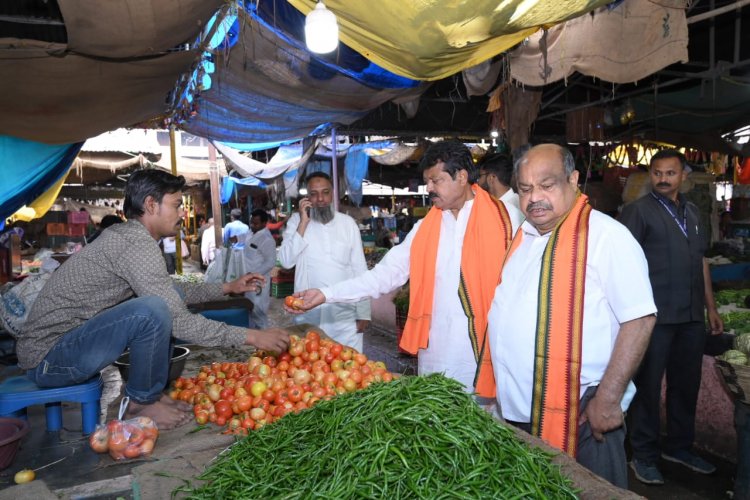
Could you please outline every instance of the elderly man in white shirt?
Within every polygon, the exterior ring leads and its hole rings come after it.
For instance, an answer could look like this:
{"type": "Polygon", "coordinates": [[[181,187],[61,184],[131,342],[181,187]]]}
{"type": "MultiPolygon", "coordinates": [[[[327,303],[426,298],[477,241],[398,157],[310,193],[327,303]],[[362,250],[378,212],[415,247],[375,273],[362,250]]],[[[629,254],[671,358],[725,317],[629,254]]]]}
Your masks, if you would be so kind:
{"type": "Polygon", "coordinates": [[[274,239],[266,225],[269,219],[268,213],[261,209],[256,209],[251,213],[250,228],[252,232],[248,234],[244,244],[243,255],[246,271],[261,274],[265,277],[265,282],[259,292],[248,292],[244,295],[253,303],[254,307],[250,314],[250,328],[265,329],[268,322],[267,313],[270,302],[271,271],[275,265],[276,259],[276,244],[274,239]]]}
{"type": "Polygon", "coordinates": [[[521,208],[527,218],[514,238],[489,315],[489,338],[497,387],[497,397],[504,418],[576,458],[581,464],[620,487],[627,487],[627,470],[624,443],[623,414],[635,392],[631,380],[644,354],[654,323],[656,310],[643,251],[627,229],[617,221],[591,208],[577,186],[578,173],[570,152],[556,145],[547,144],[531,148],[517,164],[517,178],[521,208]]]}
{"type": "MultiPolygon", "coordinates": [[[[278,255],[282,268],[295,268],[295,291],[330,286],[365,273],[367,269],[359,228],[354,219],[333,209],[333,188],[330,176],[321,172],[314,172],[306,178],[307,196],[300,200],[298,213],[293,214],[287,223],[278,255]]],[[[335,341],[361,352],[363,348],[363,333],[369,326],[371,316],[369,298],[350,304],[328,304],[296,318],[296,323],[311,323],[317,325],[335,341]]]]}
{"type": "MultiPolygon", "coordinates": [[[[469,327],[466,305],[459,296],[462,272],[469,286],[470,303],[468,309],[476,311],[483,308],[485,313],[476,315],[472,320],[481,336],[486,329],[486,315],[497,281],[506,245],[519,225],[522,217],[519,210],[492,200],[489,194],[475,184],[477,173],[468,148],[458,141],[445,141],[432,145],[425,154],[420,165],[433,205],[429,215],[418,222],[401,243],[389,250],[377,266],[362,276],[324,288],[294,294],[303,298],[307,308],[325,302],[344,302],[383,295],[401,286],[411,278],[411,291],[409,317],[401,346],[405,348],[404,339],[409,333],[409,321],[427,319],[423,336],[405,349],[418,354],[418,370],[420,375],[441,372],[463,384],[468,393],[476,390],[481,396],[494,400],[494,382],[490,390],[478,388],[476,380],[480,371],[477,359],[482,359],[482,352],[475,352],[476,339],[469,327]],[[481,276],[468,274],[467,261],[478,261],[477,271],[481,276]],[[487,288],[481,294],[475,287],[486,282],[487,288]],[[431,271],[423,266],[424,262],[432,262],[431,271]],[[427,239],[421,246],[418,238],[427,239]]],[[[492,376],[491,366],[487,375],[492,376]]],[[[489,364],[489,356],[483,358],[489,364]]]]}

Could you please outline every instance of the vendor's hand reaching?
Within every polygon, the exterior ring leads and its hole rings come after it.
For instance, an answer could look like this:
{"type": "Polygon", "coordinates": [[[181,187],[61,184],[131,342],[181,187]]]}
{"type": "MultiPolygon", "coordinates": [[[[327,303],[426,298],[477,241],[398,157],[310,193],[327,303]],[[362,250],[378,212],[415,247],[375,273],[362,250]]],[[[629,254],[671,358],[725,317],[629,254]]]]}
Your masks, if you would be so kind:
{"type": "Polygon", "coordinates": [[[255,273],[248,273],[235,280],[224,284],[223,287],[223,292],[225,295],[232,294],[240,295],[246,292],[255,292],[264,285],[265,279],[263,275],[255,273]]]}
{"type": "Polygon", "coordinates": [[[294,293],[293,297],[301,299],[304,303],[295,308],[290,307],[284,304],[285,311],[291,314],[301,314],[319,305],[324,303],[326,299],[323,293],[318,289],[310,289],[303,291],[294,293]]]}
{"type": "Polygon", "coordinates": [[[282,329],[278,328],[271,328],[264,330],[259,330],[249,329],[246,339],[246,343],[255,347],[259,350],[270,351],[280,353],[287,350],[290,342],[289,333],[282,329]]]}

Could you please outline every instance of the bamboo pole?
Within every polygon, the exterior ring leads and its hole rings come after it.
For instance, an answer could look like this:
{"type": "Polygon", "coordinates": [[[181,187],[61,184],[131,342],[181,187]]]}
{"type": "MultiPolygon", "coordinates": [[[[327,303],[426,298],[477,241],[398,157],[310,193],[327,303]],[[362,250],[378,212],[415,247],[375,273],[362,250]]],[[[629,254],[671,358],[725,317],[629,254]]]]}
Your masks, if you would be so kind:
{"type": "MultiPolygon", "coordinates": [[[[170,146],[171,169],[173,175],[177,176],[176,144],[175,143],[175,131],[173,123],[169,128],[170,146]]],[[[179,276],[183,273],[182,250],[182,230],[180,229],[175,237],[176,255],[176,272],[179,276]]]]}

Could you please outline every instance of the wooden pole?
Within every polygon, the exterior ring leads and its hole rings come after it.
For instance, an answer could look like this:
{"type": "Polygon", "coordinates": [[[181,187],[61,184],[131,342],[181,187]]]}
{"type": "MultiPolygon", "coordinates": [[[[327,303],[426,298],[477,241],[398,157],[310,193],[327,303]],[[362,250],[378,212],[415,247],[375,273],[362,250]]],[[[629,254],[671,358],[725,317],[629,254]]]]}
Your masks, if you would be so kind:
{"type": "MultiPolygon", "coordinates": [[[[174,125],[170,125],[169,131],[170,143],[171,170],[173,175],[177,176],[176,144],[175,141],[175,132],[174,125]]],[[[182,245],[182,231],[181,228],[175,238],[176,254],[176,272],[179,276],[183,273],[182,258],[182,253],[181,249],[182,245]]]]}
{"type": "Polygon", "coordinates": [[[223,247],[222,224],[222,220],[219,179],[218,167],[216,161],[216,150],[213,144],[209,144],[209,162],[210,186],[212,213],[214,220],[214,225],[215,245],[217,249],[223,247]]]}

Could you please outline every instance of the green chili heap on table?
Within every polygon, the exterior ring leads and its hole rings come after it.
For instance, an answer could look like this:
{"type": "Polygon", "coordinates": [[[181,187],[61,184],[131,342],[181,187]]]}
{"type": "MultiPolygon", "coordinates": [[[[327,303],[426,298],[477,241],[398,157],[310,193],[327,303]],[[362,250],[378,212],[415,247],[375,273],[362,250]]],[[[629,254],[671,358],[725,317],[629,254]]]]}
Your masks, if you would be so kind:
{"type": "Polygon", "coordinates": [[[181,497],[208,499],[246,498],[431,498],[545,498],[577,498],[572,484],[550,460],[550,455],[538,448],[532,449],[477,405],[458,383],[441,375],[404,377],[390,383],[378,383],[365,390],[343,395],[296,414],[291,414],[235,443],[218,458],[198,479],[206,482],[194,488],[184,487],[175,491],[181,497]]]}

